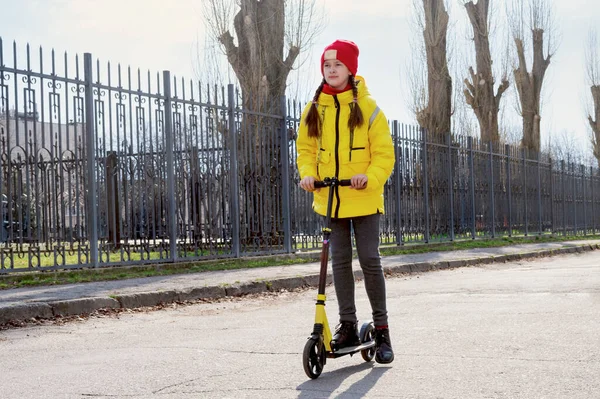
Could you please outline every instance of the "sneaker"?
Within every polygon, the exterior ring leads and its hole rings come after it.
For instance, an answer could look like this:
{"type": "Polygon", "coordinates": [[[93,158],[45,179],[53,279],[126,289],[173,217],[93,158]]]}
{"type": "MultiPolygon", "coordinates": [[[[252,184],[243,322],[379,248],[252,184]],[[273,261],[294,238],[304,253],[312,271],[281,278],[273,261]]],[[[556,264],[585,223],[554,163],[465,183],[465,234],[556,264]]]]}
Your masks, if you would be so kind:
{"type": "Polygon", "coordinates": [[[381,363],[385,364],[390,363],[394,360],[394,355],[391,344],[390,336],[388,328],[382,328],[380,329],[376,329],[375,335],[376,347],[376,354],[375,359],[377,363],[381,363]]]}
{"type": "Polygon", "coordinates": [[[333,350],[337,350],[348,347],[360,345],[360,341],[357,332],[357,324],[352,322],[342,321],[336,328],[335,333],[332,339],[331,344],[333,350]]]}

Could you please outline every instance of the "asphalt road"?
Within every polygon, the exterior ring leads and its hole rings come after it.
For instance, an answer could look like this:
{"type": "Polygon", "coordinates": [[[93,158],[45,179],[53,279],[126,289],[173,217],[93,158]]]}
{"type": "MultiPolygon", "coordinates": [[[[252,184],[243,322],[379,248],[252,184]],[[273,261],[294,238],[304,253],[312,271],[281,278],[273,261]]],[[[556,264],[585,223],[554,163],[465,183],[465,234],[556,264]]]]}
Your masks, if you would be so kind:
{"type": "MultiPolygon", "coordinates": [[[[600,251],[526,261],[451,269],[388,279],[388,301],[392,339],[397,359],[390,365],[365,363],[360,356],[329,359],[320,378],[310,381],[302,369],[302,350],[313,324],[315,290],[231,299],[220,302],[171,307],[153,312],[138,311],[59,324],[25,327],[0,332],[0,398],[350,398],[600,398],[600,251]]],[[[363,284],[359,283],[357,289],[359,317],[369,318],[369,309],[363,284]]],[[[335,298],[332,287],[328,287],[328,312],[330,323],[336,323],[335,298]]]]}

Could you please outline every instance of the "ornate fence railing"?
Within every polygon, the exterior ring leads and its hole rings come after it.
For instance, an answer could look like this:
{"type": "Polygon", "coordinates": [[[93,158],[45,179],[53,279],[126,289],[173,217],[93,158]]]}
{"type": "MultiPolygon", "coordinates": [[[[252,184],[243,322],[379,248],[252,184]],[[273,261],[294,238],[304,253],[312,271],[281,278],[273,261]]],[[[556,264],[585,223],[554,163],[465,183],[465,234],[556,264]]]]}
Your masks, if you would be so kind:
{"type": "MultiPolygon", "coordinates": [[[[2,198],[0,233],[0,273],[29,270],[190,261],[213,258],[293,252],[320,248],[321,219],[311,210],[311,196],[298,188],[298,175],[295,164],[295,139],[303,105],[283,98],[267,104],[244,101],[233,85],[218,87],[174,77],[167,71],[152,73],[94,60],[88,52],[82,57],[19,48],[15,42],[7,49],[0,37],[0,191],[2,198]]],[[[600,176],[598,169],[552,159],[546,154],[530,153],[508,145],[491,145],[470,137],[428,135],[422,129],[390,121],[397,163],[385,189],[386,212],[381,225],[382,242],[389,244],[440,241],[471,238],[542,234],[585,235],[600,231],[600,176]]]]}

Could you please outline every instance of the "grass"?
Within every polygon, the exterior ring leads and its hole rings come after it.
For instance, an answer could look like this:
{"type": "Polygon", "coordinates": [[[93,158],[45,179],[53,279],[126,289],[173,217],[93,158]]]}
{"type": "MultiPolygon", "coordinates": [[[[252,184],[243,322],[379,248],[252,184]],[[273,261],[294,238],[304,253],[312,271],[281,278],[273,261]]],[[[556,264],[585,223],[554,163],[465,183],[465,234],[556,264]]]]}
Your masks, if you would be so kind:
{"type": "MultiPolygon", "coordinates": [[[[102,263],[114,263],[126,261],[155,260],[159,260],[161,255],[158,251],[144,252],[143,253],[132,251],[128,253],[121,253],[119,250],[110,252],[106,251],[100,251],[99,254],[102,263]]],[[[51,267],[55,265],[55,256],[52,249],[45,251],[41,250],[38,258],[32,258],[33,267],[51,267]]],[[[80,257],[76,248],[57,255],[58,263],[69,266],[78,265],[80,262],[80,257]]],[[[27,256],[21,258],[14,256],[12,268],[17,269],[25,269],[29,267],[29,260],[27,256]]],[[[208,253],[200,252],[199,253],[187,252],[182,256],[189,256],[208,255],[208,253]]],[[[84,254],[81,254],[82,259],[85,263],[86,258],[84,254]]]]}
{"type": "Polygon", "coordinates": [[[390,247],[382,247],[381,250],[382,255],[396,255],[425,253],[435,251],[445,251],[466,250],[476,248],[485,248],[500,247],[528,243],[542,243],[572,241],[586,239],[600,239],[600,235],[594,236],[535,236],[507,237],[471,240],[473,239],[464,239],[451,242],[444,242],[424,244],[413,244],[400,247],[396,246],[390,247]]]}
{"type": "MultiPolygon", "coordinates": [[[[0,289],[6,289],[22,287],[57,285],[63,284],[118,280],[169,275],[240,269],[280,266],[313,262],[318,262],[320,255],[319,251],[294,254],[205,261],[188,263],[144,265],[122,267],[105,267],[93,269],[51,270],[47,271],[19,272],[8,274],[0,274],[0,289]]],[[[463,240],[451,242],[408,244],[401,246],[381,245],[381,254],[385,256],[423,253],[441,251],[448,251],[498,247],[527,243],[539,243],[558,242],[588,239],[600,239],[600,235],[593,236],[548,236],[506,237],[491,239],[463,240]]]]}

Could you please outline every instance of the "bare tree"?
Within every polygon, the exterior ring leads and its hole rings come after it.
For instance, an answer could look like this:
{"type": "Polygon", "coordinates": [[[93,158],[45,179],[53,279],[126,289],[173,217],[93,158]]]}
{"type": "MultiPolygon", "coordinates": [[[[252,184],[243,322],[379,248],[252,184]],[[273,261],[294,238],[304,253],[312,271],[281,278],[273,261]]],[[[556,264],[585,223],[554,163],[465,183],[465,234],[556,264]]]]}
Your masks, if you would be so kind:
{"type": "MultiPolygon", "coordinates": [[[[452,104],[452,79],[449,72],[447,50],[447,36],[449,17],[444,0],[414,0],[413,5],[417,18],[417,25],[422,33],[424,47],[427,75],[426,80],[427,84],[425,97],[425,90],[422,86],[425,80],[419,70],[424,71],[423,65],[413,67],[413,94],[415,114],[419,125],[434,134],[445,134],[450,132],[451,126],[452,104]]],[[[417,57],[413,59],[422,59],[422,57],[417,57]]]]}
{"type": "Polygon", "coordinates": [[[592,103],[593,110],[590,114],[588,110],[588,121],[592,130],[591,139],[593,150],[593,154],[600,168],[600,57],[598,52],[600,44],[598,40],[597,30],[591,30],[588,35],[585,59],[587,82],[591,90],[593,105],[592,103]]]}
{"type": "Polygon", "coordinates": [[[411,55],[406,60],[404,75],[400,74],[401,82],[406,75],[407,89],[409,95],[405,97],[406,104],[414,116],[417,123],[418,123],[417,115],[427,107],[427,84],[426,59],[425,50],[421,34],[415,35],[415,31],[422,32],[423,26],[422,15],[419,10],[420,4],[420,0],[413,0],[414,13],[415,19],[415,27],[411,32],[414,34],[409,38],[411,51],[411,55]]]}
{"type": "Polygon", "coordinates": [[[471,106],[478,120],[480,126],[481,140],[485,142],[499,142],[498,116],[502,94],[509,88],[509,82],[505,73],[502,77],[501,82],[495,94],[495,82],[492,65],[492,59],[490,47],[490,27],[489,16],[491,0],[479,0],[476,4],[472,1],[468,1],[465,5],[469,19],[473,29],[473,38],[475,47],[477,72],[471,67],[469,68],[470,78],[464,79],[465,87],[464,92],[467,104],[471,106]]]}
{"type": "MultiPolygon", "coordinates": [[[[411,48],[413,53],[409,60],[408,71],[411,94],[411,106],[418,124],[428,132],[426,141],[446,144],[447,134],[453,139],[452,123],[454,95],[449,63],[453,51],[448,46],[453,40],[448,40],[449,22],[449,2],[445,0],[413,0],[413,25],[411,39],[411,48]]],[[[448,183],[447,169],[439,168],[439,159],[423,156],[420,164],[416,165],[418,173],[412,183],[421,186],[426,178],[432,190],[445,190],[448,183]]],[[[447,224],[451,214],[448,201],[442,196],[431,196],[428,201],[430,234],[434,234],[447,224]]],[[[452,150],[450,155],[455,163],[457,156],[456,151],[452,150]]]]}
{"type": "Polygon", "coordinates": [[[549,147],[550,153],[553,159],[562,160],[568,163],[584,163],[585,156],[582,144],[578,139],[575,132],[563,129],[553,136],[552,132],[548,132],[551,137],[551,143],[549,147]]]}
{"type": "Polygon", "coordinates": [[[278,133],[281,122],[264,114],[280,114],[280,98],[285,95],[288,77],[302,51],[312,44],[313,39],[321,28],[323,20],[319,13],[315,0],[202,0],[207,26],[215,41],[221,45],[240,86],[243,112],[237,128],[239,133],[236,163],[239,171],[240,184],[244,187],[238,192],[243,229],[241,239],[250,245],[261,245],[265,242],[278,245],[283,236],[279,231],[283,218],[271,206],[281,192],[276,171],[283,167],[294,168],[291,164],[282,164],[280,143],[278,133]]]}
{"type": "Polygon", "coordinates": [[[203,0],[205,19],[210,32],[221,45],[241,87],[244,107],[255,110],[263,104],[277,103],[276,99],[285,94],[287,78],[302,50],[311,45],[315,36],[322,27],[323,19],[318,11],[315,0],[203,0]],[[235,38],[230,31],[233,26],[235,38]]]}
{"type": "Polygon", "coordinates": [[[547,0],[513,0],[512,8],[509,12],[509,20],[513,38],[515,43],[518,62],[513,71],[517,91],[519,98],[520,113],[522,117],[523,130],[522,145],[526,148],[536,151],[540,150],[541,95],[544,77],[552,56],[555,52],[554,32],[551,7],[547,0]],[[525,34],[526,30],[531,32],[532,43],[531,50],[533,60],[531,71],[528,71],[526,58],[527,48],[525,44],[525,34]]]}
{"type": "Polygon", "coordinates": [[[196,60],[193,66],[195,75],[198,80],[207,84],[222,86],[225,83],[232,83],[233,79],[233,71],[227,61],[223,59],[220,44],[216,42],[211,36],[206,36],[203,43],[196,41],[196,47],[194,51],[194,55],[196,60]]]}

